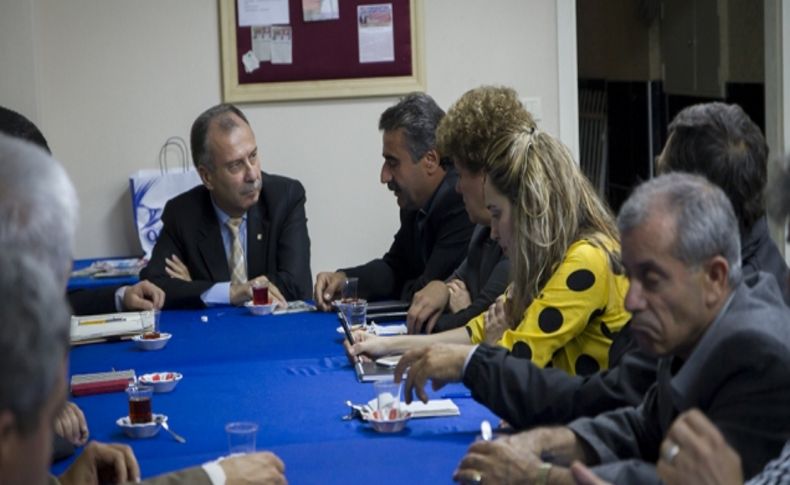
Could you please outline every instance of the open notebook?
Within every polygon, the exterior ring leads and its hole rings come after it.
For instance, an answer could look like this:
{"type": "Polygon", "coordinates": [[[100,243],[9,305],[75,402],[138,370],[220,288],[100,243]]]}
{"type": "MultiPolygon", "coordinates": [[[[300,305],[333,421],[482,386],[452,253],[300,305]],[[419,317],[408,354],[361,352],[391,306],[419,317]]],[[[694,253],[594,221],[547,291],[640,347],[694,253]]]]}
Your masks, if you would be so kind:
{"type": "Polygon", "coordinates": [[[71,316],[70,338],[72,345],[77,345],[119,339],[130,338],[135,335],[154,330],[154,312],[122,312],[118,313],[84,316],[71,316]]]}

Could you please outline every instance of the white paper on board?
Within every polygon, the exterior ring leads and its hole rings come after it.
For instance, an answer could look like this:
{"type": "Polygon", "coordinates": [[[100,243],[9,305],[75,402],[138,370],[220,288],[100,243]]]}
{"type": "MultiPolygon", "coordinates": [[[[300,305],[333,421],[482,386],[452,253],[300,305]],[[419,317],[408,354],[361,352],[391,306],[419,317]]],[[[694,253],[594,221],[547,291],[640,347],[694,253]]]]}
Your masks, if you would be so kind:
{"type": "Polygon", "coordinates": [[[244,27],[256,25],[290,24],[288,5],[288,0],[237,0],[237,6],[239,26],[244,27]]]}
{"type": "Polygon", "coordinates": [[[359,5],[357,9],[359,48],[359,63],[387,62],[394,62],[394,46],[393,23],[392,4],[375,4],[373,5],[359,5]]]}

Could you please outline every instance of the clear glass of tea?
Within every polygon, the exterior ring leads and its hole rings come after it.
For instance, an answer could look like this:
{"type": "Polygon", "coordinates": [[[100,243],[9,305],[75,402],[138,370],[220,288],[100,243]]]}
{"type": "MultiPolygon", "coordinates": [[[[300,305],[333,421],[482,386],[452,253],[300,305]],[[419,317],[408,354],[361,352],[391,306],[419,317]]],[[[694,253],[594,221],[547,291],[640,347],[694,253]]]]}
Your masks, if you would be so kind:
{"type": "Polygon", "coordinates": [[[136,384],[132,384],[126,390],[128,398],[129,410],[129,419],[132,424],[143,423],[148,423],[153,421],[152,406],[153,387],[136,384]]]}
{"type": "Polygon", "coordinates": [[[253,299],[253,305],[265,305],[269,303],[269,293],[268,282],[253,281],[252,285],[253,299]]]}

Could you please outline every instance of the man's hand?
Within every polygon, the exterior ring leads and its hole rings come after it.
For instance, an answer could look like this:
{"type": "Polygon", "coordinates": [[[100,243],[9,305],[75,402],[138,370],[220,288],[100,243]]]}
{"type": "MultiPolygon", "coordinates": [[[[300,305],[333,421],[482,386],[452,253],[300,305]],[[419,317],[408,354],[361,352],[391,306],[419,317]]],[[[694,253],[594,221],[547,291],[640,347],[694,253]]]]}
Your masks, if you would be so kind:
{"type": "Polygon", "coordinates": [[[472,444],[453,475],[454,480],[461,483],[511,484],[536,483],[541,460],[537,455],[527,450],[519,450],[503,440],[495,440],[493,441],[479,441],[472,444]]]}
{"type": "Polygon", "coordinates": [[[332,309],[332,300],[340,293],[343,284],[347,276],[342,272],[322,272],[317,275],[314,290],[314,299],[318,308],[323,311],[328,311],[332,309]]]}
{"type": "Polygon", "coordinates": [[[485,316],[485,342],[491,345],[495,345],[501,338],[505,331],[511,328],[508,316],[505,309],[506,301],[504,296],[499,296],[495,302],[490,306],[485,316]]]}
{"type": "Polygon", "coordinates": [[[467,308],[471,305],[471,295],[463,281],[459,279],[454,279],[447,284],[449,292],[449,308],[452,313],[456,313],[467,308]]]}
{"type": "Polygon", "coordinates": [[[107,483],[125,483],[131,481],[140,481],[140,470],[136,459],[130,447],[120,444],[104,444],[93,441],[88,444],[80,455],[64,473],[59,478],[61,485],[95,485],[107,483]]]}
{"type": "Polygon", "coordinates": [[[673,422],[661,447],[660,458],[657,465],[657,471],[663,482],[671,485],[685,483],[731,485],[740,485],[744,482],[740,457],[728,444],[716,426],[697,409],[692,409],[682,414],[673,422]]]}
{"type": "Polygon", "coordinates": [[[157,286],[147,280],[143,280],[132,286],[126,287],[123,296],[123,308],[127,311],[142,311],[160,309],[163,307],[165,300],[165,293],[157,286]]]}
{"type": "Polygon", "coordinates": [[[66,402],[62,410],[55,420],[54,427],[55,433],[76,446],[81,446],[85,444],[89,437],[89,431],[85,416],[79,407],[75,404],[71,402],[66,402]]]}
{"type": "Polygon", "coordinates": [[[401,358],[394,372],[394,380],[399,383],[404,372],[408,369],[408,373],[403,391],[406,404],[412,403],[412,393],[414,392],[421,401],[426,403],[429,399],[424,389],[427,380],[431,378],[433,390],[438,390],[447,383],[460,381],[463,376],[463,368],[466,357],[474,346],[461,344],[446,344],[438,343],[425,348],[408,351],[401,358]]]}
{"type": "Polygon", "coordinates": [[[183,280],[184,281],[192,281],[191,276],[187,267],[180,259],[177,255],[174,254],[169,257],[165,257],[166,269],[165,267],[166,272],[170,277],[183,280]]]}
{"type": "Polygon", "coordinates": [[[258,283],[267,285],[270,301],[277,304],[278,307],[287,308],[287,301],[279,290],[264,274],[244,283],[235,284],[231,284],[229,299],[231,304],[238,306],[242,305],[251,300],[253,296],[252,291],[252,285],[258,283]]]}
{"type": "Polygon", "coordinates": [[[448,289],[448,285],[441,281],[436,280],[430,282],[422,289],[415,293],[408,311],[406,321],[409,334],[431,333],[436,322],[444,310],[448,303],[450,296],[448,289]]]}
{"type": "Polygon", "coordinates": [[[275,455],[269,452],[258,452],[260,453],[249,454],[230,457],[223,460],[219,463],[223,470],[226,476],[226,485],[260,484],[275,485],[286,484],[287,482],[284,475],[285,467],[282,461],[275,455]]]}
{"type": "Polygon", "coordinates": [[[584,465],[579,462],[574,462],[571,468],[571,471],[576,485],[611,485],[610,483],[603,480],[598,477],[589,469],[584,465]]]}

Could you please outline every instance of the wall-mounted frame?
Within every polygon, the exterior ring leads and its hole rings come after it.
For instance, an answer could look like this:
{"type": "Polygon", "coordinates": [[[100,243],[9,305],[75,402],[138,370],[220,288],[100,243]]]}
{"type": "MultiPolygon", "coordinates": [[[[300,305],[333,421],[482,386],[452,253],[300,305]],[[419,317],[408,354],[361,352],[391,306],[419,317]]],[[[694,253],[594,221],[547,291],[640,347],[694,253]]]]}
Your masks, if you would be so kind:
{"type": "Polygon", "coordinates": [[[422,0],[339,0],[339,19],[319,22],[303,22],[302,0],[288,0],[292,34],[292,64],[261,63],[260,68],[250,73],[245,71],[242,56],[252,48],[251,27],[239,27],[236,0],[219,0],[221,56],[224,101],[237,103],[291,100],[395,95],[425,90],[422,39],[422,0]],[[394,62],[359,63],[359,54],[357,5],[392,4],[394,62]]]}

